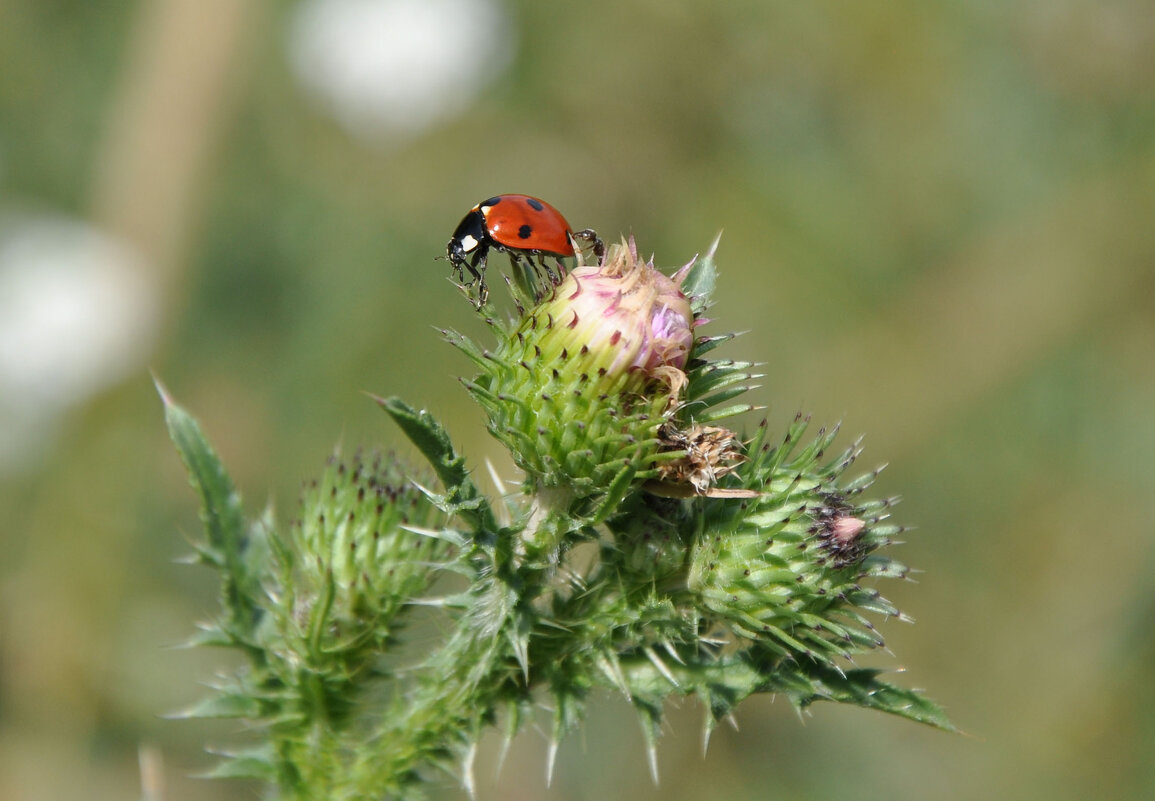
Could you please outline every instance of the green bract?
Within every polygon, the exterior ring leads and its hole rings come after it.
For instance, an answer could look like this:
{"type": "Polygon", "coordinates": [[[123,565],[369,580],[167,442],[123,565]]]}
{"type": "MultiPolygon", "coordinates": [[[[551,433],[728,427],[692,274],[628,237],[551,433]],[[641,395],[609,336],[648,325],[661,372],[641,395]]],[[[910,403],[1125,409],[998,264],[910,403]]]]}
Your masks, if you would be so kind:
{"type": "Polygon", "coordinates": [[[498,343],[493,350],[484,349],[452,332],[445,333],[483,372],[465,385],[488,414],[490,432],[510,450],[517,465],[526,473],[528,486],[557,513],[551,520],[569,531],[604,518],[621,498],[621,493],[642,478],[655,476],[658,429],[678,400],[677,393],[685,384],[684,368],[693,343],[691,305],[677,283],[637,257],[636,249],[625,244],[612,247],[603,265],[577,267],[554,290],[551,296],[518,319],[507,322],[489,321],[498,343]]]}

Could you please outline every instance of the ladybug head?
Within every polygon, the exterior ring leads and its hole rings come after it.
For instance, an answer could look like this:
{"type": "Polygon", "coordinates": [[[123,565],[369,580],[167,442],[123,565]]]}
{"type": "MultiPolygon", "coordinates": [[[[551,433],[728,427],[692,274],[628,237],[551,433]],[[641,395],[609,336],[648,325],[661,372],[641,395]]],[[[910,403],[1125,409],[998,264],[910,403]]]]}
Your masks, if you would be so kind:
{"type": "Polygon", "coordinates": [[[466,258],[471,255],[478,255],[485,250],[489,242],[489,236],[487,231],[485,218],[481,211],[475,208],[464,217],[455,230],[447,245],[447,253],[449,261],[460,270],[466,263],[466,258]]]}

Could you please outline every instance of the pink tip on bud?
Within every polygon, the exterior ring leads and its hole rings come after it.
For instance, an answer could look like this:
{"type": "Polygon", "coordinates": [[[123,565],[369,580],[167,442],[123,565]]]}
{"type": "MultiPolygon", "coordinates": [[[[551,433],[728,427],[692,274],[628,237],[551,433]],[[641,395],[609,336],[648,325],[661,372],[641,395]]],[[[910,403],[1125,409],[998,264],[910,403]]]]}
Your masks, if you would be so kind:
{"type": "Polygon", "coordinates": [[[694,319],[689,300],[681,291],[678,283],[638,257],[633,238],[612,248],[601,265],[580,265],[566,277],[552,301],[546,304],[554,318],[575,320],[571,336],[595,354],[611,376],[639,370],[648,378],[657,378],[668,384],[669,368],[680,371],[684,368],[692,345],[694,319]]]}
{"type": "Polygon", "coordinates": [[[830,538],[841,547],[848,547],[854,542],[865,527],[865,522],[857,517],[846,516],[835,518],[830,525],[830,538]]]}

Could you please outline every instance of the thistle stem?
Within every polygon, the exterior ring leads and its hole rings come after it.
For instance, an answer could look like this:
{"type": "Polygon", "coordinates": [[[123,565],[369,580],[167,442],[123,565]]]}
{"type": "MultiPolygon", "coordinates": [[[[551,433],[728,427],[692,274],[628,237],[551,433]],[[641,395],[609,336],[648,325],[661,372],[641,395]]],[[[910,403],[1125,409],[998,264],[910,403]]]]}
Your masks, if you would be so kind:
{"type": "Polygon", "coordinates": [[[455,767],[447,761],[457,745],[464,748],[495,713],[497,698],[506,687],[504,662],[509,655],[500,634],[512,608],[513,595],[502,582],[489,581],[478,594],[470,614],[463,617],[446,644],[428,659],[419,674],[418,685],[407,697],[399,698],[382,722],[373,746],[360,750],[358,761],[352,773],[356,784],[350,797],[390,797],[416,778],[423,769],[434,764],[450,771],[455,767]]]}
{"type": "Polygon", "coordinates": [[[575,498],[574,492],[566,487],[545,487],[539,485],[532,496],[529,515],[525,526],[520,535],[519,561],[523,563],[541,561],[551,565],[558,564],[560,545],[566,534],[573,530],[573,518],[568,512],[575,498]]]}

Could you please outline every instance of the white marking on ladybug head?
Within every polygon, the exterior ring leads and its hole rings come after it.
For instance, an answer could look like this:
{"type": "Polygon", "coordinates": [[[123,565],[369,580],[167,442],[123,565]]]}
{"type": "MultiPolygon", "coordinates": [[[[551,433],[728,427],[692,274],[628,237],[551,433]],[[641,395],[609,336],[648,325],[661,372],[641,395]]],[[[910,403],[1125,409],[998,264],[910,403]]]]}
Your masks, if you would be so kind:
{"type": "Polygon", "coordinates": [[[467,234],[459,240],[462,251],[466,253],[472,252],[480,243],[471,235],[467,234]]]}

